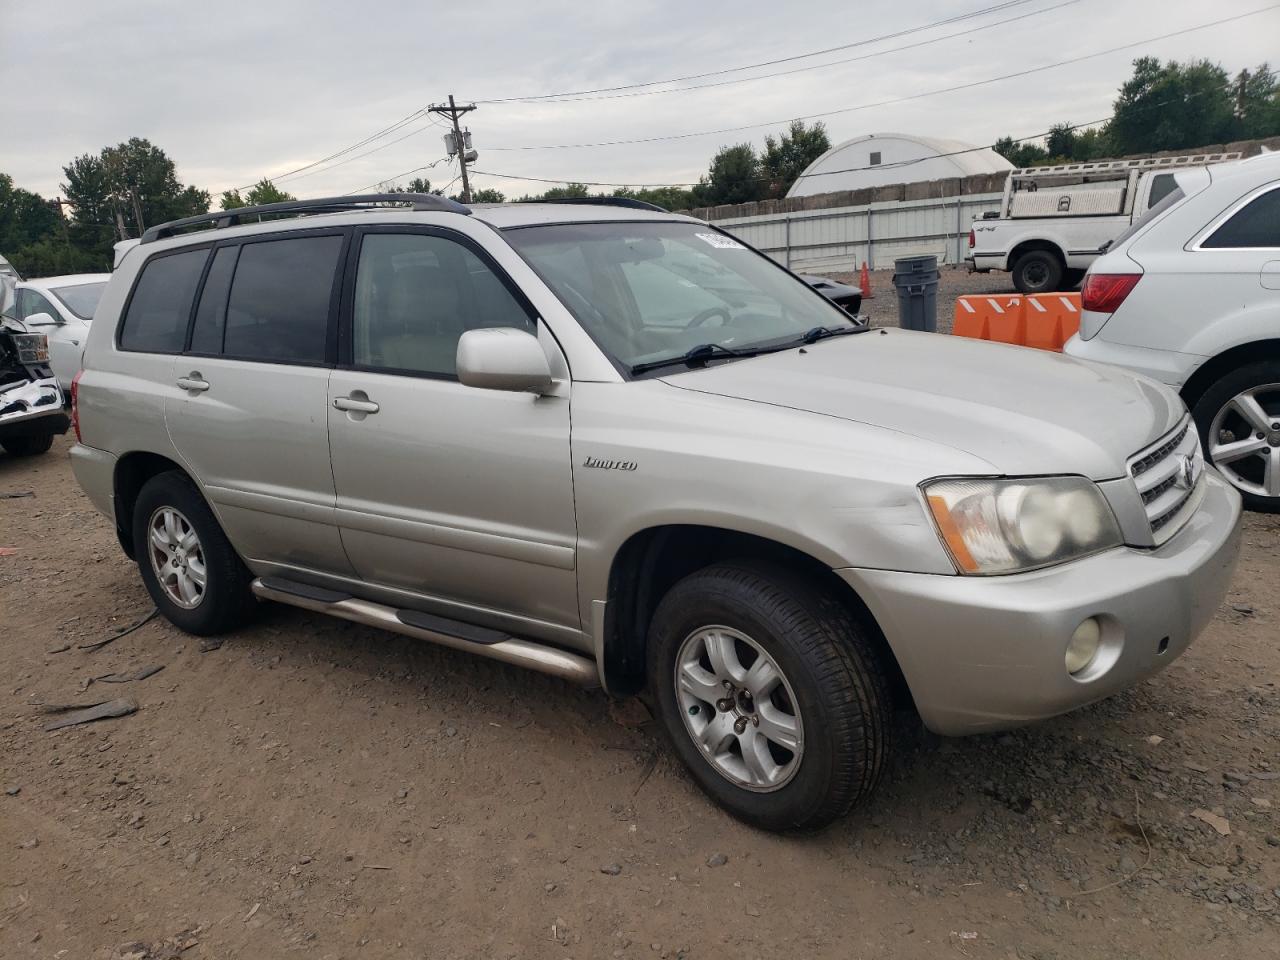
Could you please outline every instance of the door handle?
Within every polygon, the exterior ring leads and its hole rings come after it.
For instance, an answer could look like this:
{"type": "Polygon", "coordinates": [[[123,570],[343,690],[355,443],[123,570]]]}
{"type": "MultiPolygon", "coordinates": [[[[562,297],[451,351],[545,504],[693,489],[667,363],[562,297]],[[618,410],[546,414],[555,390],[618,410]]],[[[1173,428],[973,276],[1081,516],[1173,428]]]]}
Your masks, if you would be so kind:
{"type": "Polygon", "coordinates": [[[333,404],[336,409],[367,414],[376,414],[380,409],[380,404],[363,398],[351,396],[347,397],[337,397],[333,399],[333,404]]]}
{"type": "Polygon", "coordinates": [[[177,378],[176,383],[181,389],[196,393],[207,391],[210,387],[210,384],[202,378],[201,373],[193,371],[186,376],[177,378]]]}

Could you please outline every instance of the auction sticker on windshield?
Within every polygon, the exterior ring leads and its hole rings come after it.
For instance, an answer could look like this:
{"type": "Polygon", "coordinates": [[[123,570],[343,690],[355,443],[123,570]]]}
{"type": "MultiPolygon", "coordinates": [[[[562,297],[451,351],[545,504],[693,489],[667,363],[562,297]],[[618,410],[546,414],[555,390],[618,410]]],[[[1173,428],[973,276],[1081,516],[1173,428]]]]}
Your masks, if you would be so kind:
{"type": "Polygon", "coordinates": [[[744,249],[743,245],[730,237],[719,234],[709,233],[697,233],[694,235],[714,247],[720,249],[744,249]]]}

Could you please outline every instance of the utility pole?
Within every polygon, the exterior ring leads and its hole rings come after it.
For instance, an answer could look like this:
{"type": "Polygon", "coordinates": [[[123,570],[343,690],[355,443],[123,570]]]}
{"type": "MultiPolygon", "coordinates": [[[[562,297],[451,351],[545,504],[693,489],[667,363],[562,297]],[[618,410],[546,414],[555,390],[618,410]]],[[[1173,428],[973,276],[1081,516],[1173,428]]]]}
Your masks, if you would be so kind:
{"type": "MultiPolygon", "coordinates": [[[[429,106],[428,112],[435,113],[446,116],[452,121],[453,131],[453,150],[449,151],[451,156],[455,151],[459,157],[463,188],[462,197],[464,203],[471,203],[471,195],[467,170],[467,163],[475,159],[475,151],[470,149],[459,123],[459,117],[476,109],[475,104],[460,107],[455,104],[454,96],[450,94],[447,106],[439,104],[429,106]]],[[[466,137],[469,138],[469,130],[466,137]]]]}
{"type": "Polygon", "coordinates": [[[131,185],[129,191],[133,209],[136,224],[140,238],[145,229],[145,226],[142,215],[140,201],[136,189],[131,185]]]}
{"type": "Polygon", "coordinates": [[[1238,84],[1236,96],[1235,113],[1237,118],[1243,118],[1245,111],[1245,104],[1246,86],[1249,79],[1249,71],[1246,69],[1242,69],[1238,78],[1238,84]]]}

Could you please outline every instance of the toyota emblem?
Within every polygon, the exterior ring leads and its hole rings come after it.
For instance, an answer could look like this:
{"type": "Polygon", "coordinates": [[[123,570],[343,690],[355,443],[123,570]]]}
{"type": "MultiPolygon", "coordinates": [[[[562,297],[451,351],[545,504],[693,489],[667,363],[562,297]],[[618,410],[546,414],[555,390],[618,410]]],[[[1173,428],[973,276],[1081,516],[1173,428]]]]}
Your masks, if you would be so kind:
{"type": "Polygon", "coordinates": [[[1196,466],[1195,457],[1188,455],[1184,455],[1181,459],[1175,481],[1178,487],[1185,490],[1191,490],[1196,481],[1196,466]]]}

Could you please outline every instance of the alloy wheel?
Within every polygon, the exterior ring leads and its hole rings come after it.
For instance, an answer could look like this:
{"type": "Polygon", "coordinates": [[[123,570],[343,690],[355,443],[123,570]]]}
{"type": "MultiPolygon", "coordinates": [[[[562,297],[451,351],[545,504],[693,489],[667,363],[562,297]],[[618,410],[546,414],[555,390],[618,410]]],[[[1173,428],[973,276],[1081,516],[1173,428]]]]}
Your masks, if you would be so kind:
{"type": "Polygon", "coordinates": [[[792,688],[775,659],[746,634],[725,626],[705,626],[691,633],[683,642],[677,654],[673,679],[686,730],[712,768],[735,785],[756,792],[768,792],[779,789],[791,780],[799,768],[804,752],[803,727],[792,688]]]}
{"type": "Polygon", "coordinates": [[[148,523],[148,551],[153,571],[161,587],[170,601],[184,609],[195,609],[203,599],[207,582],[207,570],[203,550],[196,532],[185,515],[173,507],[165,506],[155,510],[148,523]]]}
{"type": "Polygon", "coordinates": [[[1252,387],[1236,395],[1216,413],[1207,435],[1209,458],[1230,482],[1242,491],[1262,497],[1280,498],[1280,382],[1252,387]]]}

